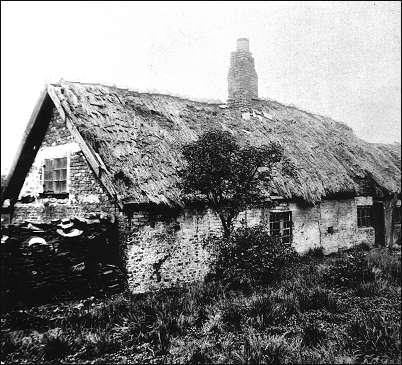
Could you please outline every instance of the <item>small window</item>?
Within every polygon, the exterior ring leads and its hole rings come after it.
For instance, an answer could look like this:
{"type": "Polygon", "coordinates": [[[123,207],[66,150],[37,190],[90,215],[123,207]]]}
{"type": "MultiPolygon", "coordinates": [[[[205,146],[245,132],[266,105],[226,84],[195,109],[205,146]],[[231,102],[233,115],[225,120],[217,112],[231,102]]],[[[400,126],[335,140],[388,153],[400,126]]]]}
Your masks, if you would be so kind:
{"type": "Polygon", "coordinates": [[[357,223],[358,227],[371,227],[372,225],[372,206],[358,206],[357,209],[357,223]]]}
{"type": "Polygon", "coordinates": [[[270,232],[271,236],[277,236],[281,237],[282,242],[287,243],[291,243],[292,233],[292,216],[290,210],[285,212],[270,212],[270,232]]]}
{"type": "Polygon", "coordinates": [[[44,193],[54,193],[52,194],[67,193],[67,157],[63,157],[61,158],[49,159],[45,159],[44,170],[44,174],[43,187],[44,193]]]}
{"type": "Polygon", "coordinates": [[[329,226],[327,229],[327,233],[332,234],[334,233],[334,229],[333,226],[329,226]]]}

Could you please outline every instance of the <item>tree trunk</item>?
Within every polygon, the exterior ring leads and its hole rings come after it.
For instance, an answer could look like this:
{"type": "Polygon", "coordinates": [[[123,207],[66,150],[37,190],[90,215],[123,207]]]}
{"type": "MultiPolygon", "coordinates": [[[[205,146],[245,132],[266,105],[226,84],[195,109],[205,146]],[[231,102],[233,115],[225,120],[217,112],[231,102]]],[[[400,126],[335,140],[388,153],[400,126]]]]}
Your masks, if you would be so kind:
{"type": "Polygon", "coordinates": [[[223,230],[223,234],[224,238],[229,238],[231,233],[230,227],[226,221],[224,215],[221,213],[218,214],[222,224],[223,230]]]}

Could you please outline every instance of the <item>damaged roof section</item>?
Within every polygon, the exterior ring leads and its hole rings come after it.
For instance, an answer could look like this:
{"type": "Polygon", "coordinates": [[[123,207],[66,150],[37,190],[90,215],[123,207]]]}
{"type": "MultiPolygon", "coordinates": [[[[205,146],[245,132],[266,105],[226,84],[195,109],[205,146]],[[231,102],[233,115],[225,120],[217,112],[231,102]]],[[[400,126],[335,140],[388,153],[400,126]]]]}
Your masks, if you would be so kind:
{"type": "Polygon", "coordinates": [[[72,123],[109,177],[107,182],[121,203],[183,205],[177,172],[184,164],[180,148],[185,144],[195,140],[204,132],[210,129],[226,130],[233,134],[239,142],[260,145],[275,141],[284,146],[285,154],[295,164],[296,172],[294,177],[275,176],[267,195],[277,195],[287,198],[297,198],[313,204],[325,197],[341,194],[359,194],[362,179],[369,175],[372,182],[386,193],[400,193],[401,156],[400,145],[382,145],[369,143],[357,138],[349,127],[342,123],[270,100],[255,100],[250,107],[224,107],[217,103],[199,102],[169,95],[144,93],[103,85],[62,81],[48,86],[48,91],[62,118],[72,123]]]}
{"type": "Polygon", "coordinates": [[[212,128],[230,131],[242,143],[258,145],[277,140],[284,148],[286,154],[293,162],[297,169],[295,177],[275,176],[269,194],[280,195],[287,198],[298,198],[314,203],[326,196],[345,192],[359,194],[359,180],[369,174],[380,187],[391,193],[400,193],[400,145],[375,145],[357,138],[349,127],[326,117],[316,115],[270,100],[256,100],[251,108],[222,108],[217,104],[203,103],[167,95],[143,93],[101,85],[62,82],[51,85],[66,116],[71,116],[84,139],[100,156],[113,177],[113,182],[118,193],[124,202],[151,203],[172,205],[183,204],[178,184],[177,169],[183,167],[180,149],[184,144],[197,139],[200,134],[212,128]]]}

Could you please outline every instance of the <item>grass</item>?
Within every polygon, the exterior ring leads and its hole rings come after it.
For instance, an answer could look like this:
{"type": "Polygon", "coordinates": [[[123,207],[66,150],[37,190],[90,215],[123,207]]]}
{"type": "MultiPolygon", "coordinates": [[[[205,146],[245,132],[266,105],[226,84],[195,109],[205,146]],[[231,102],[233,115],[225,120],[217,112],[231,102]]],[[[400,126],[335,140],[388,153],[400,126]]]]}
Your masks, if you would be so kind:
{"type": "Polygon", "coordinates": [[[389,250],[385,249],[376,248],[371,250],[367,256],[369,267],[376,269],[377,273],[385,276],[388,280],[392,280],[400,284],[401,284],[401,256],[398,257],[391,254],[389,250]]]}
{"type": "Polygon", "coordinates": [[[39,306],[3,314],[1,320],[1,361],[5,362],[122,363],[156,362],[201,364],[210,363],[399,363],[401,359],[400,330],[400,258],[386,249],[368,249],[364,247],[331,257],[324,257],[318,249],[310,253],[296,264],[284,269],[277,281],[269,286],[255,288],[249,292],[232,291],[216,283],[200,283],[184,288],[133,296],[126,293],[103,299],[91,299],[39,306]]]}

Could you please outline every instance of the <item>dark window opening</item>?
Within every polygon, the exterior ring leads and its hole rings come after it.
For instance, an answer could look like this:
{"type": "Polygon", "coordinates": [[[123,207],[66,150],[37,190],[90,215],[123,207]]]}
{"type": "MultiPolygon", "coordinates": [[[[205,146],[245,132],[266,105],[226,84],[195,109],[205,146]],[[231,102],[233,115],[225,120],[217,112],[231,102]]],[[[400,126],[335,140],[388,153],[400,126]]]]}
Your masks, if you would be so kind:
{"type": "Polygon", "coordinates": [[[49,159],[45,159],[44,169],[43,190],[43,194],[60,194],[67,193],[67,157],[63,157],[61,158],[49,159]]]}
{"type": "Polygon", "coordinates": [[[394,225],[397,224],[401,224],[401,206],[395,206],[392,213],[392,222],[394,225]]]}
{"type": "Polygon", "coordinates": [[[372,206],[358,206],[357,209],[357,223],[358,227],[371,227],[372,225],[372,206]]]}
{"type": "Polygon", "coordinates": [[[334,230],[333,226],[331,226],[327,228],[327,232],[331,234],[335,233],[334,232],[334,230]]]}
{"type": "Polygon", "coordinates": [[[271,236],[276,236],[280,237],[282,242],[287,243],[291,243],[292,239],[292,216],[290,210],[285,212],[270,212],[270,222],[269,220],[270,228],[270,232],[271,236]]]}

